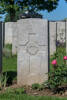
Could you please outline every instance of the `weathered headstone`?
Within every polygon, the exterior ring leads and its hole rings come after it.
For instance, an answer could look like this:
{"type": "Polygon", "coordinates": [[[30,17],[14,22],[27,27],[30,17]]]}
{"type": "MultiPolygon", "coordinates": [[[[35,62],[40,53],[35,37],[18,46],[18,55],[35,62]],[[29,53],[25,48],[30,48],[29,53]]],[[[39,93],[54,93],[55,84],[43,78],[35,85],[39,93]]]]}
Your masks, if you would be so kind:
{"type": "Polygon", "coordinates": [[[5,24],[6,23],[2,22],[2,49],[4,47],[5,41],[5,24]]]}
{"type": "Polygon", "coordinates": [[[18,85],[30,85],[34,83],[41,83],[48,79],[48,73],[47,75],[48,71],[48,31],[47,27],[48,25],[47,20],[39,19],[35,19],[29,18],[31,19],[25,19],[19,20],[17,25],[18,33],[18,52],[17,52],[18,54],[17,59],[18,63],[16,64],[18,64],[17,69],[17,79],[18,85]]]}
{"type": "Polygon", "coordinates": [[[57,24],[57,41],[60,43],[65,43],[65,22],[63,21],[58,21],[57,24]]]}
{"type": "Polygon", "coordinates": [[[17,54],[17,22],[14,22],[12,33],[12,53],[13,55],[17,54]]]}
{"type": "Polygon", "coordinates": [[[49,31],[50,43],[50,55],[53,55],[56,51],[56,22],[49,22],[49,31]]]}
{"type": "Polygon", "coordinates": [[[14,22],[8,22],[6,23],[5,24],[5,44],[12,44],[12,34],[13,30],[12,32],[13,28],[14,22]]]}

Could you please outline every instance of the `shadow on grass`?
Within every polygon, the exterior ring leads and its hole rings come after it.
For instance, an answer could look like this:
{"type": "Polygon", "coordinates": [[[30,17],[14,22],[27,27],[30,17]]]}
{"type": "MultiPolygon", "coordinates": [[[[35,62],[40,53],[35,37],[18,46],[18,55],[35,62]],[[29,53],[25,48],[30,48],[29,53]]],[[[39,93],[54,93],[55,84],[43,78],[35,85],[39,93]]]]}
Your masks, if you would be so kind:
{"type": "Polygon", "coordinates": [[[17,72],[13,71],[9,71],[2,73],[5,74],[7,73],[7,79],[8,77],[7,82],[8,87],[10,85],[12,85],[13,81],[16,80],[17,74],[17,72]]]}

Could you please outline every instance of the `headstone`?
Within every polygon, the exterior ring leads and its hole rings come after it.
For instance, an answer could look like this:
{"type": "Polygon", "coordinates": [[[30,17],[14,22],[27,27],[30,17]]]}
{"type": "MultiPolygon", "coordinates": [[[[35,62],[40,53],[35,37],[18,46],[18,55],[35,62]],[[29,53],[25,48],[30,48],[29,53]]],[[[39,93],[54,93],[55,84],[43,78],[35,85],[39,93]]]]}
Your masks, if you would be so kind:
{"type": "Polygon", "coordinates": [[[2,48],[4,48],[5,40],[5,24],[6,23],[2,22],[2,48]]]}
{"type": "Polygon", "coordinates": [[[49,33],[50,37],[49,35],[50,39],[50,55],[53,55],[56,51],[56,22],[49,22],[49,33]]]}
{"type": "Polygon", "coordinates": [[[18,33],[18,49],[17,54],[18,52],[17,59],[17,63],[18,61],[17,66],[18,64],[17,69],[17,81],[18,85],[32,85],[34,83],[40,83],[45,82],[48,78],[48,73],[47,75],[48,71],[48,31],[47,27],[48,25],[47,20],[39,19],[31,18],[29,19],[23,19],[19,20],[17,25],[18,33]]]}
{"type": "Polygon", "coordinates": [[[62,44],[63,43],[64,45],[65,41],[65,22],[63,21],[58,21],[57,24],[57,41],[62,44]]]}
{"type": "Polygon", "coordinates": [[[13,27],[12,29],[14,23],[12,22],[8,22],[6,23],[5,24],[5,44],[12,44],[12,34],[13,30],[12,32],[13,27]]]}
{"type": "Polygon", "coordinates": [[[12,55],[16,55],[17,53],[17,22],[14,22],[13,28],[12,32],[13,30],[12,35],[12,55]]]}

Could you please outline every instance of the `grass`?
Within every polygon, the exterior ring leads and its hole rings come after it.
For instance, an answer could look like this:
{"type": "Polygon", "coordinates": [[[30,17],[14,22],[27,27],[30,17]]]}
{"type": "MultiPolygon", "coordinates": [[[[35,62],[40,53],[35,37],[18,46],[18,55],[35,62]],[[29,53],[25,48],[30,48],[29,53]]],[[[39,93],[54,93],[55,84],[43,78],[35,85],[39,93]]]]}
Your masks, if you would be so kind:
{"type": "Polygon", "coordinates": [[[6,43],[5,48],[9,48],[8,49],[12,50],[12,44],[7,44],[6,43]]]}
{"type": "Polygon", "coordinates": [[[67,98],[62,98],[47,96],[49,97],[45,96],[29,96],[25,94],[18,94],[14,93],[16,94],[12,93],[6,93],[8,92],[0,94],[0,100],[67,100],[67,98]]]}
{"type": "MultiPolygon", "coordinates": [[[[8,83],[11,84],[12,84],[12,81],[15,80],[16,80],[17,74],[17,56],[15,54],[14,56],[3,56],[3,69],[2,69],[4,73],[7,72],[7,76],[10,77],[8,79],[8,83]]],[[[9,44],[4,47],[11,51],[12,49],[12,45],[9,45],[9,44]]],[[[7,54],[8,55],[8,51],[7,54]]],[[[6,53],[6,52],[5,51],[5,53],[6,53]]]]}
{"type": "Polygon", "coordinates": [[[0,100],[67,100],[67,98],[58,97],[52,96],[54,97],[50,96],[35,96],[27,95],[24,89],[22,88],[12,89],[14,88],[8,88],[2,93],[0,93],[0,100]]]}
{"type": "Polygon", "coordinates": [[[9,71],[13,71],[16,72],[17,70],[17,56],[14,56],[10,57],[3,57],[3,72],[9,71]]]}
{"type": "MultiPolygon", "coordinates": [[[[3,72],[12,71],[18,72],[17,71],[17,56],[15,55],[13,56],[3,56],[3,72]]],[[[8,45],[10,44],[7,45],[4,47],[11,51],[12,49],[12,45],[8,45]]],[[[6,53],[6,52],[5,51],[5,53],[6,53]]],[[[7,54],[8,54],[8,53],[7,52],[7,54]]]]}

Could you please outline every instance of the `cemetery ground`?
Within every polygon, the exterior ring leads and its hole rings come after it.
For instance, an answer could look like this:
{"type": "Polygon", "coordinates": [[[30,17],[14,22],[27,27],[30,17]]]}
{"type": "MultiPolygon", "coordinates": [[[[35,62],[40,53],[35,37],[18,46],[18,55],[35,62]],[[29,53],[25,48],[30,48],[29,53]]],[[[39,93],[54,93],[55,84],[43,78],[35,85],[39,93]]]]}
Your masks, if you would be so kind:
{"type": "MultiPolygon", "coordinates": [[[[55,93],[50,89],[46,87],[43,87],[43,85],[39,85],[38,83],[36,84],[31,85],[33,86],[23,86],[21,87],[17,86],[17,57],[16,55],[12,56],[11,53],[12,46],[10,45],[6,45],[4,50],[3,53],[3,73],[5,74],[7,71],[7,78],[8,76],[7,80],[7,84],[4,89],[1,89],[0,92],[0,100],[67,100],[67,86],[63,87],[60,93],[55,93]]],[[[65,55],[65,48],[61,49],[61,47],[57,49],[57,53],[58,51],[57,55],[56,52],[52,57],[51,55],[51,60],[50,62],[57,57],[57,60],[59,64],[60,65],[63,59],[63,56],[66,56],[65,55]],[[62,51],[63,53],[63,54],[62,56],[62,51]]],[[[53,70],[52,64],[50,70],[53,70]]],[[[0,85],[1,87],[1,83],[0,85]]]]}

